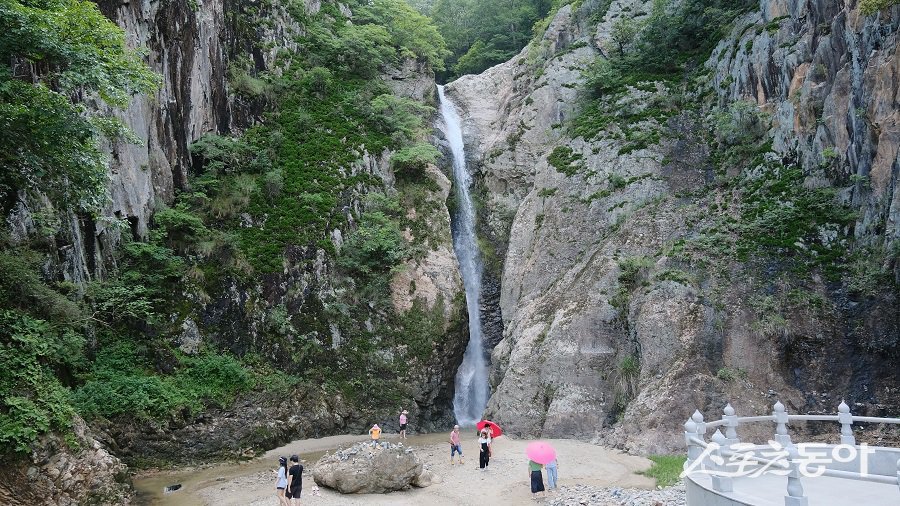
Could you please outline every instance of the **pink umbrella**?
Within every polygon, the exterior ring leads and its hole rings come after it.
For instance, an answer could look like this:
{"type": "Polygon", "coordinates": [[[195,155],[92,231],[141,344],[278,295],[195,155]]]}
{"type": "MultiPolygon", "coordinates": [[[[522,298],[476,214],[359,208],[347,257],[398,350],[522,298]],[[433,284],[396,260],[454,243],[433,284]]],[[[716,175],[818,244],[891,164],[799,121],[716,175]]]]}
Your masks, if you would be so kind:
{"type": "Polygon", "coordinates": [[[528,444],[526,448],[526,456],[531,460],[537,463],[544,465],[556,459],[556,451],[551,445],[546,442],[540,441],[535,441],[528,444]]]}

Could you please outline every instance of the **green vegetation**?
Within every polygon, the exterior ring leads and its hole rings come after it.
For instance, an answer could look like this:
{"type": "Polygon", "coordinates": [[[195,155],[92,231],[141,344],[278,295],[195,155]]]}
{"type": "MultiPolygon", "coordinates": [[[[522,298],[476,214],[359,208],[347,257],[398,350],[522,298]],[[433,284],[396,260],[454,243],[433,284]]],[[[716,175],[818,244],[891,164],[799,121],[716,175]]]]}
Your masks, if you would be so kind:
{"type": "Polygon", "coordinates": [[[599,59],[588,74],[589,85],[596,96],[601,96],[644,81],[669,81],[679,79],[686,68],[697,66],[707,58],[715,45],[727,31],[735,17],[757,6],[757,2],[750,0],[690,0],[676,3],[669,0],[654,0],[650,13],[643,21],[625,20],[616,23],[613,36],[620,49],[618,56],[608,59],[599,59]]]}
{"type": "Polygon", "coordinates": [[[378,202],[360,217],[360,223],[356,230],[348,236],[337,263],[356,279],[374,283],[375,295],[386,296],[388,279],[385,275],[390,273],[392,268],[407,257],[407,247],[396,218],[401,211],[398,202],[383,198],[372,199],[378,202]]]}
{"type": "Polygon", "coordinates": [[[900,0],[860,0],[859,7],[862,13],[868,15],[898,4],[900,0]]]}
{"type": "Polygon", "coordinates": [[[557,146],[551,153],[548,158],[548,163],[560,172],[568,176],[572,176],[580,170],[584,168],[584,164],[580,161],[584,158],[580,153],[575,153],[569,146],[557,146]]]}
{"type": "Polygon", "coordinates": [[[558,1],[546,0],[515,1],[511,0],[438,0],[431,5],[425,4],[419,7],[432,18],[446,41],[451,54],[448,60],[450,70],[442,77],[448,81],[464,74],[478,73],[492,66],[508,60],[514,56],[532,39],[533,25],[556,9],[558,1]]]}
{"type": "Polygon", "coordinates": [[[33,318],[16,311],[0,310],[0,391],[4,392],[0,406],[0,448],[17,452],[27,452],[40,435],[52,430],[67,434],[74,412],[69,401],[69,394],[56,377],[55,367],[70,368],[80,355],[83,338],[72,331],[55,329],[50,323],[33,318]]]}
{"type": "Polygon", "coordinates": [[[75,390],[73,402],[79,413],[88,418],[101,417],[109,418],[125,414],[140,419],[166,418],[186,409],[195,414],[211,403],[224,407],[232,401],[235,395],[252,387],[257,379],[241,363],[229,356],[212,353],[206,353],[195,357],[183,356],[174,360],[177,364],[173,375],[158,375],[148,361],[147,352],[141,353],[136,349],[138,345],[127,342],[120,342],[100,350],[84,377],[85,383],[75,390]]]}
{"type": "Polygon", "coordinates": [[[617,380],[611,414],[617,422],[621,421],[628,404],[634,397],[638,390],[638,383],[640,375],[640,362],[639,357],[635,354],[631,354],[624,357],[618,364],[616,376],[617,380]]]}
{"type": "MultiPolygon", "coordinates": [[[[430,359],[445,331],[445,300],[428,307],[418,299],[407,313],[396,313],[385,293],[395,267],[422,254],[435,233],[425,220],[406,213],[411,207],[427,217],[438,185],[422,170],[439,156],[433,146],[424,143],[433,107],[394,95],[379,77],[385,70],[411,60],[440,71],[448,54],[436,27],[401,0],[350,1],[354,22],[348,23],[335,4],[325,2],[319,15],[289,9],[303,29],[297,52],[282,50],[270,72],[258,71],[248,58],[237,55],[229,68],[229,85],[236,94],[265,108],[258,121],[239,136],[205,135],[192,144],[189,183],[168,206],[158,206],[145,241],[131,242],[128,222],[95,216],[105,203],[106,162],[97,145],[103,139],[130,135],[122,125],[69,97],[95,95],[114,108],[126,105],[132,93],[150,91],[159,79],[143,65],[140,53],[125,49],[123,33],[100,14],[94,2],[51,0],[47,2],[14,1],[0,5],[0,57],[0,121],[4,126],[0,196],[5,214],[16,202],[20,191],[45,194],[50,204],[32,209],[36,235],[14,244],[0,230],[0,342],[4,371],[0,376],[0,453],[25,452],[47,431],[67,433],[75,412],[88,419],[155,421],[192,417],[210,406],[226,406],[250,390],[277,388],[329,378],[324,386],[364,406],[389,405],[412,395],[402,376],[415,373],[418,362],[430,359]],[[255,349],[239,358],[203,342],[197,354],[187,355],[176,347],[183,322],[202,304],[220,296],[226,286],[250,294],[242,309],[259,321],[261,340],[292,351],[286,381],[268,382],[274,366],[255,349]],[[52,281],[53,273],[40,274],[69,210],[119,228],[125,233],[109,276],[83,285],[52,281]],[[292,290],[274,304],[253,297],[254,287],[282,273],[288,262],[301,271],[316,259],[315,250],[324,250],[344,298],[326,301],[292,290]],[[380,157],[390,148],[399,191],[384,188],[381,179],[353,168],[366,153],[380,157]],[[36,80],[13,77],[10,61],[34,62],[36,80]],[[373,195],[356,215],[343,214],[359,193],[373,195]],[[336,227],[344,230],[344,247],[339,255],[328,236],[336,227]],[[341,329],[341,348],[332,350],[333,328],[341,329]],[[382,347],[391,351],[383,357],[374,352],[382,347]]],[[[264,6],[227,11],[237,35],[257,45],[254,33],[264,6]]]]}
{"type": "Polygon", "coordinates": [[[420,179],[420,175],[427,165],[436,163],[437,158],[441,155],[433,145],[425,143],[421,143],[410,147],[403,148],[392,155],[391,159],[391,163],[397,173],[409,179],[420,179]]]}
{"type": "Polygon", "coordinates": [[[94,319],[77,299],[77,287],[66,283],[47,284],[39,274],[44,252],[53,247],[52,237],[61,226],[54,207],[82,213],[97,213],[106,201],[106,160],[99,147],[100,140],[132,136],[124,126],[111,115],[72,101],[71,96],[93,94],[112,109],[126,106],[132,93],[152,91],[158,80],[143,63],[140,54],[126,48],[123,32],[101,14],[94,2],[76,0],[22,1],[12,0],[0,4],[0,124],[4,132],[0,140],[0,209],[5,217],[23,192],[33,197],[39,192],[48,198],[53,207],[39,208],[35,214],[39,234],[30,245],[12,246],[0,231],[0,368],[0,394],[0,453],[27,451],[48,430],[68,434],[74,412],[66,386],[60,381],[84,362],[84,325],[94,319]],[[13,71],[12,62],[30,65],[34,75],[22,76],[13,71]]]}
{"type": "Polygon", "coordinates": [[[655,0],[648,16],[637,19],[624,17],[615,22],[610,36],[618,49],[607,57],[598,57],[585,72],[588,96],[571,126],[572,134],[591,140],[601,135],[625,141],[618,154],[624,155],[659,143],[663,125],[671,117],[684,108],[688,99],[677,94],[655,93],[649,97],[650,103],[635,104],[630,107],[621,107],[621,100],[627,97],[629,87],[654,92],[658,83],[670,89],[677,83],[690,80],[692,75],[698,73],[715,45],[729,29],[734,18],[740,14],[756,7],[757,3],[751,0],[690,0],[676,3],[669,0],[655,0]]]}
{"type": "Polygon", "coordinates": [[[687,457],[680,455],[651,455],[648,457],[653,463],[652,467],[648,470],[640,474],[656,479],[656,485],[660,487],[668,487],[676,484],[681,480],[680,475],[687,457]]]}
{"type": "Polygon", "coordinates": [[[620,283],[633,288],[642,277],[645,271],[653,265],[652,259],[644,256],[627,257],[619,262],[620,273],[618,279],[620,283]]]}
{"type": "Polygon", "coordinates": [[[745,370],[739,368],[721,367],[717,372],[716,377],[721,380],[728,383],[733,382],[737,380],[746,378],[747,374],[745,370]]]}
{"type": "Polygon", "coordinates": [[[69,99],[77,93],[94,93],[113,108],[126,105],[132,93],[151,90],[157,82],[156,77],[144,66],[139,54],[126,48],[123,32],[101,14],[95,3],[84,0],[51,0],[40,2],[9,0],[0,4],[0,125],[3,131],[0,143],[0,210],[5,216],[15,203],[19,191],[42,192],[58,205],[76,210],[97,211],[105,203],[106,161],[97,144],[101,138],[116,138],[129,134],[124,126],[110,115],[91,110],[69,99]],[[36,82],[16,76],[11,65],[13,61],[34,64],[36,82]]]}

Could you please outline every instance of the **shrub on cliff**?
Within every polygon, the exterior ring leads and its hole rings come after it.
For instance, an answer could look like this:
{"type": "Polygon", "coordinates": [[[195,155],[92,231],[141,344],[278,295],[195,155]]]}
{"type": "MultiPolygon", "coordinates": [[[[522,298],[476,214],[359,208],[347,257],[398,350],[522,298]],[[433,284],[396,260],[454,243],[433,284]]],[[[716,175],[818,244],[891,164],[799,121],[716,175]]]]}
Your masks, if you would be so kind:
{"type": "Polygon", "coordinates": [[[897,4],[900,3],[900,0],[860,0],[859,7],[862,13],[868,15],[897,4]]]}
{"type": "Polygon", "coordinates": [[[155,375],[148,354],[153,353],[149,348],[126,341],[119,342],[101,349],[85,376],[85,383],[74,392],[74,402],[80,414],[88,419],[101,417],[108,418],[127,415],[142,419],[164,419],[182,410],[198,412],[208,403],[224,406],[231,402],[237,394],[253,387],[256,382],[251,372],[235,359],[226,355],[208,352],[195,357],[185,356],[175,357],[173,364],[176,370],[170,375],[155,375]]]}
{"type": "Polygon", "coordinates": [[[62,385],[56,375],[56,370],[64,370],[72,366],[82,355],[83,338],[74,332],[56,327],[43,320],[36,319],[13,310],[0,310],[0,454],[15,452],[26,452],[39,436],[49,431],[70,432],[73,410],[69,400],[69,393],[62,385]]]}
{"type": "Polygon", "coordinates": [[[342,248],[338,263],[343,269],[364,281],[374,284],[373,288],[380,290],[386,288],[388,281],[385,276],[408,255],[406,241],[403,237],[398,222],[392,215],[399,213],[399,205],[393,200],[383,199],[375,208],[364,213],[360,218],[358,227],[347,238],[342,248]]]}
{"type": "Polygon", "coordinates": [[[434,164],[437,160],[440,154],[432,144],[421,143],[400,150],[393,154],[390,161],[393,168],[399,175],[411,179],[417,179],[428,164],[434,164]]]}

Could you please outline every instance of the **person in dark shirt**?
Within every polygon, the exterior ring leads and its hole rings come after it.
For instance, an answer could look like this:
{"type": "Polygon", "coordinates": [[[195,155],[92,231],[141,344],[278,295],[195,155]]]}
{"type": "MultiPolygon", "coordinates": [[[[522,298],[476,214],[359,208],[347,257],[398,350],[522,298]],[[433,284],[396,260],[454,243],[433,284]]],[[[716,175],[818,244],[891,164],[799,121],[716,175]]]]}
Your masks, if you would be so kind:
{"type": "Polygon", "coordinates": [[[289,458],[292,464],[288,472],[288,480],[286,497],[290,499],[292,506],[300,506],[300,497],[302,489],[302,478],[303,466],[299,464],[299,458],[297,455],[293,455],[289,458]]]}

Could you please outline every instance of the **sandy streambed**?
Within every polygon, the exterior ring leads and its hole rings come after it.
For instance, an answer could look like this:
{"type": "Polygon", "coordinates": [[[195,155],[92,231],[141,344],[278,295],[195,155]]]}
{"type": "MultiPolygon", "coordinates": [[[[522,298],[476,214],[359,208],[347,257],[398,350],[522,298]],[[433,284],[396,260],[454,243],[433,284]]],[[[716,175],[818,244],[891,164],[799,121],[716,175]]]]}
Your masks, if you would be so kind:
{"type": "MultiPolygon", "coordinates": [[[[477,441],[473,438],[463,438],[463,448],[466,458],[464,465],[450,465],[447,434],[412,435],[406,442],[442,482],[427,488],[390,493],[346,496],[323,488],[318,496],[311,495],[313,481],[309,471],[322,454],[339,446],[365,440],[367,436],[337,436],[296,441],[268,452],[263,457],[242,463],[217,465],[146,474],[135,478],[139,504],[158,506],[201,506],[205,505],[230,506],[249,506],[278,505],[274,495],[275,471],[278,455],[298,454],[305,462],[303,505],[449,505],[522,504],[530,499],[528,475],[524,449],[529,440],[515,440],[504,436],[494,441],[494,456],[485,472],[478,469],[477,441]],[[183,486],[177,491],[164,495],[164,487],[178,483],[183,486]]],[[[654,481],[634,472],[649,468],[651,461],[575,440],[549,440],[558,451],[560,486],[582,484],[597,486],[653,487],[654,481]]],[[[396,441],[396,436],[388,436],[387,440],[396,441]]]]}

